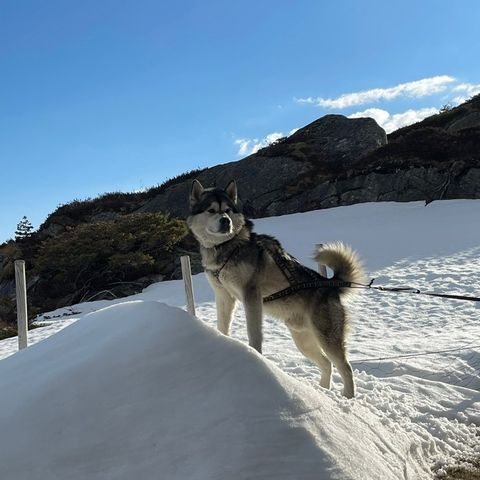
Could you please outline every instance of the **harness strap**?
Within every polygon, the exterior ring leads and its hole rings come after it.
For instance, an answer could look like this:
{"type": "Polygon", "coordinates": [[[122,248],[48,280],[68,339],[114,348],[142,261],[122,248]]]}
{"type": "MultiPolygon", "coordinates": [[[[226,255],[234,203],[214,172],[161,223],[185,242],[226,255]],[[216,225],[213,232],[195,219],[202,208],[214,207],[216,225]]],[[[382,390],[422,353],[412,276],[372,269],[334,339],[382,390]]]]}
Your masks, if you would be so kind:
{"type": "Polygon", "coordinates": [[[319,280],[314,282],[304,282],[293,285],[273,294],[263,298],[263,302],[270,302],[297,292],[303,290],[307,289],[322,288],[331,288],[352,287],[352,283],[339,280],[332,280],[327,279],[323,280],[319,280]]]}
{"type": "Polygon", "coordinates": [[[218,282],[220,282],[220,277],[219,279],[222,270],[227,264],[233,255],[239,250],[239,246],[238,246],[232,250],[225,261],[220,268],[215,270],[207,269],[206,270],[206,271],[211,272],[213,276],[217,279],[218,282]]]}
{"type": "Polygon", "coordinates": [[[259,243],[272,257],[274,261],[280,269],[291,286],[296,283],[296,273],[291,263],[288,262],[285,257],[281,255],[277,249],[273,249],[267,242],[260,240],[259,243]]]}
{"type": "Polygon", "coordinates": [[[307,273],[314,280],[306,282],[299,282],[297,279],[297,273],[295,270],[295,264],[301,265],[293,256],[288,259],[277,249],[275,249],[265,241],[259,241],[263,248],[269,253],[276,264],[282,272],[290,286],[273,294],[263,298],[263,302],[270,302],[284,297],[305,289],[325,288],[332,287],[330,288],[351,287],[351,282],[347,282],[340,280],[330,279],[324,278],[316,272],[307,268],[303,267],[302,270],[307,273]]]}

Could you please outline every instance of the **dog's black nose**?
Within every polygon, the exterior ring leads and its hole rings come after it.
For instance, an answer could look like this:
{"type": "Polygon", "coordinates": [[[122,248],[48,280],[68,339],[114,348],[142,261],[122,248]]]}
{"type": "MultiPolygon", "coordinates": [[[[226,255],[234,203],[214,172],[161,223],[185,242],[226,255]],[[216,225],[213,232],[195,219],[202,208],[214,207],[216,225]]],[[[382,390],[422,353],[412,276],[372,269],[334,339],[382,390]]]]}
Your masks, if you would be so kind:
{"type": "Polygon", "coordinates": [[[229,226],[230,224],[230,219],[226,217],[222,217],[220,220],[220,224],[223,226],[229,226]]]}
{"type": "Polygon", "coordinates": [[[227,217],[223,217],[221,218],[220,219],[220,226],[221,230],[225,231],[229,230],[230,226],[230,219],[227,217]]]}

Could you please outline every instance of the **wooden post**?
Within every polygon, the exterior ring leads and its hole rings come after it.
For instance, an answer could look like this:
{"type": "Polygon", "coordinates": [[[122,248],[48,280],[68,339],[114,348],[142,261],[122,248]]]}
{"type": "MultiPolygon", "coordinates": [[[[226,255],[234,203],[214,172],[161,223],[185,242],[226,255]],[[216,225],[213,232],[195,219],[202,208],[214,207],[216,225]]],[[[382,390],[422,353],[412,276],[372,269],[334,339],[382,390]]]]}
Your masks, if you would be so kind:
{"type": "MultiPolygon", "coordinates": [[[[318,271],[322,277],[328,278],[327,275],[327,273],[326,266],[322,264],[318,263],[318,271]]],[[[323,246],[323,244],[318,244],[316,245],[317,249],[321,249],[323,246]]]]}
{"type": "Polygon", "coordinates": [[[191,315],[195,316],[195,303],[194,299],[192,279],[190,261],[190,257],[188,255],[180,257],[181,262],[182,276],[184,281],[187,306],[187,310],[191,315]]]}
{"type": "Polygon", "coordinates": [[[17,310],[18,347],[21,349],[28,347],[28,323],[27,302],[26,287],[25,264],[25,260],[17,260],[14,262],[15,268],[16,294],[17,310]]]}

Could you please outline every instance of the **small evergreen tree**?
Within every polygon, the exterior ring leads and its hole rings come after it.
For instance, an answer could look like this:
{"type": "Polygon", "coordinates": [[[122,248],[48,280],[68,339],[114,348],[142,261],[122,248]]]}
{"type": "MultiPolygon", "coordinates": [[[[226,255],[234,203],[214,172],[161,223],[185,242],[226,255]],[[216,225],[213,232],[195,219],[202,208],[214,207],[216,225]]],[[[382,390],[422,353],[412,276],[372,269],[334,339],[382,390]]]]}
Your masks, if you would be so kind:
{"type": "Polygon", "coordinates": [[[453,108],[453,106],[449,103],[445,104],[444,104],[439,111],[439,113],[443,113],[451,111],[453,108]]]}
{"type": "Polygon", "coordinates": [[[30,222],[25,215],[17,225],[17,229],[15,233],[15,239],[18,240],[22,240],[27,238],[31,236],[32,234],[33,227],[30,222]]]}

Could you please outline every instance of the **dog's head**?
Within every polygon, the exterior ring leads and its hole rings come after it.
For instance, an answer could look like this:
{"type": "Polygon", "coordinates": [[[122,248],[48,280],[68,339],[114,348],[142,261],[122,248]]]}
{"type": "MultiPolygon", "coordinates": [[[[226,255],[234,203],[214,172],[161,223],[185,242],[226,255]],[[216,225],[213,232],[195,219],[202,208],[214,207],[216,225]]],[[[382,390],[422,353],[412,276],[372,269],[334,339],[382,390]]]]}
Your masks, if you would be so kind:
{"type": "Polygon", "coordinates": [[[237,201],[237,187],[235,181],[232,180],[225,189],[209,188],[204,188],[198,180],[194,180],[191,187],[190,196],[190,214],[187,219],[187,223],[190,229],[199,242],[205,247],[208,248],[224,243],[234,238],[242,229],[245,225],[245,219],[239,208],[237,201]]]}

